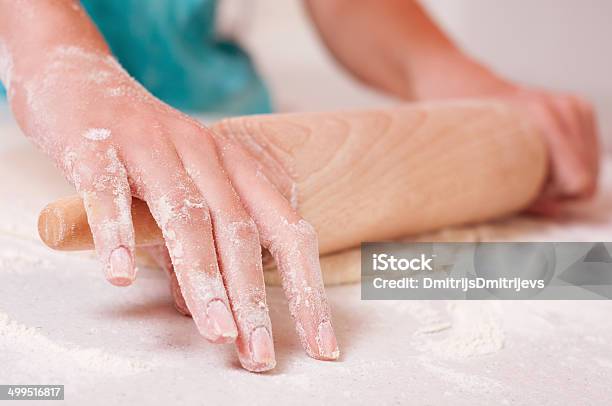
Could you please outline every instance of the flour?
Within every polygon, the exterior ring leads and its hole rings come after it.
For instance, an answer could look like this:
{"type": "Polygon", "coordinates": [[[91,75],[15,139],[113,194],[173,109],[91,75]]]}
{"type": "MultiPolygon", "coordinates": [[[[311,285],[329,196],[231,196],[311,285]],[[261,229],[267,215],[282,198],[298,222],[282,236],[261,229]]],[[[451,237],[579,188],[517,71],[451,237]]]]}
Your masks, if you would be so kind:
{"type": "Polygon", "coordinates": [[[84,61],[94,62],[96,63],[100,62],[104,62],[107,66],[111,66],[117,64],[115,59],[110,55],[105,53],[99,52],[93,52],[77,46],[72,46],[70,45],[66,46],[62,45],[55,48],[50,51],[51,54],[54,55],[54,59],[60,61],[65,58],[71,57],[78,58],[84,61]]]}
{"type": "Polygon", "coordinates": [[[431,324],[423,329],[417,330],[414,345],[420,350],[442,359],[461,359],[495,353],[503,349],[505,337],[498,313],[498,303],[494,303],[474,301],[466,301],[462,302],[449,302],[447,306],[450,318],[447,322],[431,324]]]}
{"type": "Polygon", "coordinates": [[[152,365],[143,361],[120,357],[106,352],[98,348],[82,348],[57,342],[52,340],[34,328],[26,326],[10,319],[6,313],[0,311],[0,354],[10,354],[12,358],[18,358],[22,363],[36,366],[35,370],[24,366],[24,370],[28,370],[35,377],[46,369],[68,370],[76,371],[81,370],[113,375],[128,375],[151,370],[152,365]]]}
{"type": "MultiPolygon", "coordinates": [[[[89,220],[97,253],[105,265],[107,278],[113,279],[113,271],[109,259],[113,251],[120,246],[130,249],[134,244],[134,231],[132,225],[130,212],[131,200],[131,191],[128,183],[126,170],[120,160],[114,147],[110,147],[104,152],[98,151],[91,145],[86,145],[85,148],[92,148],[89,154],[94,156],[93,162],[83,161],[71,162],[70,158],[78,155],[71,155],[72,151],[68,150],[64,157],[64,163],[73,182],[83,200],[83,204],[89,220]],[[101,216],[96,209],[100,203],[106,201],[112,195],[115,212],[101,216]],[[100,172],[99,167],[103,166],[104,170],[100,172]]],[[[93,129],[89,132],[107,132],[110,137],[110,131],[102,129],[93,129]]],[[[65,227],[58,227],[62,233],[65,227]]]]}
{"type": "Polygon", "coordinates": [[[100,70],[95,70],[88,73],[86,77],[87,82],[98,84],[103,84],[110,80],[112,78],[112,74],[111,72],[107,70],[103,70],[99,69],[100,70]]]}
{"type": "Polygon", "coordinates": [[[52,262],[37,256],[23,254],[15,250],[3,249],[5,250],[0,251],[0,272],[19,272],[36,270],[37,271],[52,269],[52,262]]]}
{"type": "Polygon", "coordinates": [[[312,225],[302,219],[294,223],[290,223],[287,219],[283,217],[282,225],[278,227],[277,234],[262,233],[263,246],[267,248],[274,257],[281,275],[282,283],[289,305],[290,312],[294,320],[298,334],[303,347],[310,355],[316,358],[336,359],[339,355],[338,349],[327,348],[324,353],[320,344],[325,342],[329,343],[329,347],[336,346],[333,333],[327,334],[328,340],[320,334],[325,331],[331,331],[331,313],[325,292],[320,268],[317,235],[312,225]],[[313,326],[306,327],[302,325],[302,314],[308,314],[312,320],[317,322],[315,332],[317,351],[311,346],[305,329],[313,326]]]}
{"type": "Polygon", "coordinates": [[[417,335],[428,334],[439,333],[452,327],[452,324],[449,322],[437,322],[439,323],[434,323],[418,328],[414,335],[417,335]]]}
{"type": "Polygon", "coordinates": [[[441,302],[421,300],[417,301],[385,301],[380,303],[386,306],[384,312],[394,312],[398,316],[407,316],[417,321],[417,325],[411,341],[411,346],[433,359],[444,360],[454,360],[470,358],[499,352],[503,349],[505,340],[505,333],[500,320],[499,304],[495,302],[465,301],[457,301],[441,302]]]}
{"type": "Polygon", "coordinates": [[[10,90],[12,75],[13,67],[13,63],[12,58],[7,45],[4,42],[0,41],[0,79],[1,80],[8,92],[10,90]]]}
{"type": "MultiPolygon", "coordinates": [[[[65,129],[86,110],[93,107],[89,105],[93,99],[84,99],[75,93],[89,94],[92,98],[103,97],[104,89],[120,86],[131,86],[135,98],[153,100],[146,91],[126,73],[113,56],[103,52],[97,52],[74,46],[57,46],[46,51],[46,62],[39,73],[30,78],[24,86],[26,103],[29,111],[25,132],[48,156],[56,157],[65,152],[66,145],[59,141],[63,139],[55,136],[61,126],[65,129]],[[57,104],[66,97],[78,98],[82,102],[71,105],[71,113],[67,116],[57,104]],[[66,86],[66,77],[71,77],[70,83],[66,86]]],[[[67,131],[82,133],[85,138],[102,141],[110,136],[110,131],[103,129],[86,129],[78,128],[67,131]]]]}
{"type": "Polygon", "coordinates": [[[118,97],[125,96],[126,94],[126,89],[120,86],[118,87],[112,87],[105,90],[105,95],[109,97],[118,97]]]}
{"type": "Polygon", "coordinates": [[[90,140],[99,141],[108,139],[111,135],[111,131],[109,129],[101,128],[90,128],[92,129],[88,129],[84,134],[83,132],[83,137],[90,140]]]}
{"type": "Polygon", "coordinates": [[[296,210],[298,209],[299,199],[299,195],[298,191],[297,184],[293,182],[291,185],[290,192],[289,201],[291,205],[292,208],[296,210]]]}
{"type": "Polygon", "coordinates": [[[434,362],[428,357],[419,357],[418,360],[420,365],[424,367],[426,371],[447,382],[451,391],[469,392],[478,394],[491,393],[496,393],[500,395],[504,392],[505,387],[501,382],[491,378],[467,373],[455,370],[434,362]]]}

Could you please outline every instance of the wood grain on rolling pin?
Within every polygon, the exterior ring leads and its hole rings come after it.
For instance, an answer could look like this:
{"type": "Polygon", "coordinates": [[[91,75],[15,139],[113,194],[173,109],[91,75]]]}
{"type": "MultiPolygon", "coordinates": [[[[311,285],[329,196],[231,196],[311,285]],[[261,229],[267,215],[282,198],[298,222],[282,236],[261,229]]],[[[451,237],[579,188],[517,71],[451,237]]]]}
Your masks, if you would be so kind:
{"type": "MultiPolygon", "coordinates": [[[[38,224],[39,235],[46,245],[56,250],[72,251],[81,250],[90,250],[94,248],[93,238],[88,223],[82,199],[76,195],[60,199],[46,206],[39,215],[38,224]]],[[[163,243],[162,234],[151,214],[146,203],[133,197],[131,209],[137,247],[163,243]]]]}
{"type": "MultiPolygon", "coordinates": [[[[537,196],[546,177],[547,165],[546,147],[539,133],[515,111],[502,103],[487,101],[467,101],[405,105],[385,110],[346,112],[281,114],[233,118],[212,126],[216,131],[241,143],[247,151],[263,162],[262,171],[287,195],[293,187],[287,176],[296,184],[299,212],[318,231],[321,254],[339,251],[369,240],[386,240],[454,225],[484,221],[517,212],[527,207],[537,196]]],[[[75,196],[52,203],[40,214],[39,229],[43,241],[52,248],[65,250],[92,249],[93,243],[82,204],[75,196]]],[[[134,199],[133,212],[137,245],[161,243],[162,239],[145,203],[134,199]]]]}

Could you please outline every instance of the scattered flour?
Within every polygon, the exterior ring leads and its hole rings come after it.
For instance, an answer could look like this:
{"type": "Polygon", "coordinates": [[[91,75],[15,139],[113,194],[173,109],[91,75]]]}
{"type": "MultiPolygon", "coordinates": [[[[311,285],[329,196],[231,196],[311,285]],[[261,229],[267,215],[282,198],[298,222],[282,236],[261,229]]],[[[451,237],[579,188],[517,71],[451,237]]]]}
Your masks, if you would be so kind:
{"type": "Polygon", "coordinates": [[[89,72],[86,79],[92,83],[98,84],[102,84],[106,82],[110,79],[112,78],[112,74],[110,71],[106,70],[94,70],[90,72],[89,72]]]}
{"type": "Polygon", "coordinates": [[[122,87],[118,86],[120,87],[114,87],[106,89],[105,94],[110,97],[118,97],[125,96],[126,94],[126,89],[122,87]]]}
{"type": "Polygon", "coordinates": [[[0,311],[0,360],[7,358],[13,360],[10,364],[15,367],[11,374],[28,374],[34,377],[48,375],[52,376],[59,371],[86,372],[94,372],[115,375],[128,375],[151,370],[151,364],[110,354],[98,348],[81,348],[76,346],[61,344],[50,339],[33,327],[29,327],[10,319],[6,313],[0,311]],[[31,367],[35,365],[35,371],[31,367]]]}
{"type": "Polygon", "coordinates": [[[6,250],[0,251],[0,272],[14,271],[17,272],[36,270],[38,271],[46,269],[51,269],[53,266],[51,261],[34,255],[21,253],[17,251],[4,249],[6,250]]]}
{"type": "Polygon", "coordinates": [[[83,135],[83,137],[91,140],[98,141],[107,139],[111,136],[111,132],[109,129],[101,128],[91,128],[86,131],[83,135]]]}
{"type": "Polygon", "coordinates": [[[476,301],[452,301],[446,302],[446,309],[443,302],[420,300],[416,301],[386,301],[381,303],[389,307],[384,311],[392,311],[400,315],[407,315],[418,323],[411,344],[415,349],[439,360],[452,360],[469,358],[498,352],[504,348],[505,334],[501,322],[499,304],[491,301],[484,302],[476,301]]]}
{"type": "Polygon", "coordinates": [[[489,393],[496,393],[500,394],[505,390],[505,386],[501,382],[491,378],[472,374],[455,370],[433,362],[429,357],[422,356],[418,358],[419,364],[423,366],[425,370],[447,382],[453,390],[457,390],[461,392],[467,392],[479,394],[489,393]]]}
{"type": "Polygon", "coordinates": [[[449,302],[447,308],[451,320],[431,323],[418,330],[415,336],[415,345],[419,350],[424,351],[442,359],[460,359],[489,354],[503,350],[505,337],[501,322],[498,316],[499,311],[498,304],[493,302],[467,301],[463,302],[449,302]]]}

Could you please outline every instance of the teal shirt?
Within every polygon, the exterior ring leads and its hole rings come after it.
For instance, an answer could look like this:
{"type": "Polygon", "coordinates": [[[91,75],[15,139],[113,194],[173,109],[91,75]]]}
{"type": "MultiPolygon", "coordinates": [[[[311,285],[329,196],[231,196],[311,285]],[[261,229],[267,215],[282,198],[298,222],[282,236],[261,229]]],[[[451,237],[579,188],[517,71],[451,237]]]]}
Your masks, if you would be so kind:
{"type": "Polygon", "coordinates": [[[219,38],[215,34],[216,0],[81,0],[82,4],[103,34],[113,53],[126,70],[158,98],[179,109],[187,111],[202,111],[226,114],[246,114],[270,112],[271,108],[268,92],[254,68],[247,54],[233,42],[219,38]]]}

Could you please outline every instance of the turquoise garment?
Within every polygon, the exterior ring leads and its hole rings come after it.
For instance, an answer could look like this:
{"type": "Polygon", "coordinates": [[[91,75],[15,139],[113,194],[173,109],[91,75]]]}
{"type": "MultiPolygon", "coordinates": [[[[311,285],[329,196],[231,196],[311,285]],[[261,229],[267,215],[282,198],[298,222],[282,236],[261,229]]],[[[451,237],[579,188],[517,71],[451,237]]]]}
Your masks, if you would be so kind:
{"type": "Polygon", "coordinates": [[[271,111],[269,96],[265,87],[255,71],[248,55],[234,43],[215,37],[215,17],[217,5],[217,0],[82,0],[81,2],[104,36],[114,54],[127,71],[157,97],[175,107],[186,111],[202,111],[232,114],[266,113],[271,111]]]}

